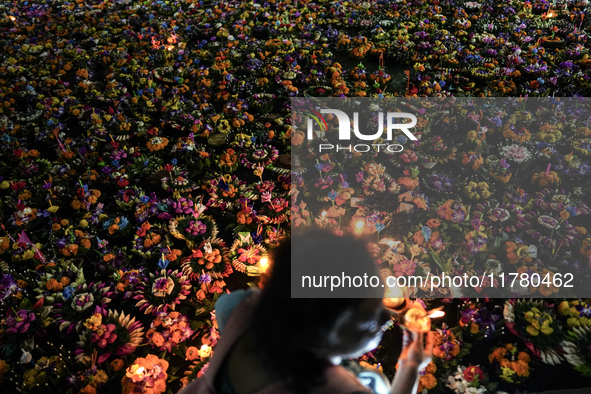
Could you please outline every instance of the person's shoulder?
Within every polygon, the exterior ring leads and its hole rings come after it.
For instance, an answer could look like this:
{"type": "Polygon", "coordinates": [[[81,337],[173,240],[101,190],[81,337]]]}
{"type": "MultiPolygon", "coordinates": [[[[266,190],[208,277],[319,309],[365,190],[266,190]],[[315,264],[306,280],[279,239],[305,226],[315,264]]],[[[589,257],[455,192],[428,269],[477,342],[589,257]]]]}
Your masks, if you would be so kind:
{"type": "Polygon", "coordinates": [[[229,319],[231,314],[234,310],[243,300],[260,292],[261,291],[255,288],[251,288],[246,290],[238,290],[228,293],[222,294],[218,299],[215,304],[216,316],[220,332],[222,331],[229,319]]]}
{"type": "Polygon", "coordinates": [[[224,293],[217,299],[216,304],[216,310],[231,308],[232,309],[237,305],[244,299],[252,295],[257,293],[259,290],[255,288],[245,289],[247,290],[242,289],[233,291],[229,293],[224,293]]]}

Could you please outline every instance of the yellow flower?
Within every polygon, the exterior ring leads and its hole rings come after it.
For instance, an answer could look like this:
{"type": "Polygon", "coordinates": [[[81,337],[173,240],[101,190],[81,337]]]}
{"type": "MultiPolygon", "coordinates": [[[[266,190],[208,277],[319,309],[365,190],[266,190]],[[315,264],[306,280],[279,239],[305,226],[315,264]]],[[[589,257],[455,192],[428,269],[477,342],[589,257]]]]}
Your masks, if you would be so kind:
{"type": "Polygon", "coordinates": [[[99,313],[95,313],[89,318],[84,322],[84,326],[88,328],[93,331],[96,331],[98,328],[102,323],[102,315],[99,313]]]}
{"type": "Polygon", "coordinates": [[[551,319],[543,322],[540,330],[543,334],[548,335],[552,334],[553,332],[553,328],[550,327],[551,319]]]}
{"type": "Polygon", "coordinates": [[[105,383],[108,381],[108,377],[104,371],[100,369],[94,377],[94,382],[92,382],[96,385],[105,383]]]}
{"type": "Polygon", "coordinates": [[[501,367],[502,371],[502,375],[500,377],[504,380],[510,383],[513,383],[513,375],[517,374],[516,373],[516,372],[506,367],[501,367]]]}
{"type": "Polygon", "coordinates": [[[524,316],[527,321],[530,322],[533,320],[534,316],[533,312],[531,311],[529,311],[525,313],[525,316],[524,316]]]}
{"type": "Polygon", "coordinates": [[[539,330],[532,325],[528,325],[530,326],[527,326],[526,330],[531,336],[535,336],[539,335],[539,330]]]}
{"type": "Polygon", "coordinates": [[[564,316],[566,316],[567,315],[570,308],[569,305],[568,301],[562,301],[559,305],[557,309],[558,309],[558,313],[564,316]]]}

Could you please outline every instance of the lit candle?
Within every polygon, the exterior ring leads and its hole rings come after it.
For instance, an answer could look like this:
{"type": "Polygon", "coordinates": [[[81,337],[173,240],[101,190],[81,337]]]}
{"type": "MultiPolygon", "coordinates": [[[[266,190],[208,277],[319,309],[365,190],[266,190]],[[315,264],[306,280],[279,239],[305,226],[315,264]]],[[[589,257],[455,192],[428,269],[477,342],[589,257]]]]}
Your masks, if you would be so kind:
{"type": "Polygon", "coordinates": [[[402,311],[406,301],[405,293],[406,287],[402,286],[395,286],[393,287],[388,287],[384,294],[383,305],[387,308],[396,311],[402,311]]]}
{"type": "Polygon", "coordinates": [[[404,315],[403,324],[405,328],[412,332],[418,333],[422,332],[425,333],[431,331],[431,322],[430,318],[422,305],[417,302],[413,302],[404,315]]]}
{"type": "Polygon", "coordinates": [[[265,273],[267,270],[269,265],[269,261],[267,257],[262,257],[259,262],[260,270],[261,273],[265,273]]]}
{"type": "Polygon", "coordinates": [[[355,235],[361,235],[363,232],[364,225],[364,221],[363,219],[359,219],[355,224],[355,231],[354,229],[355,235]]]}
{"type": "Polygon", "coordinates": [[[145,368],[136,364],[133,364],[126,372],[126,376],[131,379],[135,383],[143,381],[144,377],[145,368]]]}
{"type": "Polygon", "coordinates": [[[436,310],[429,314],[429,317],[433,319],[434,318],[439,318],[445,316],[445,312],[441,310],[436,310]]]}
{"type": "Polygon", "coordinates": [[[210,356],[212,351],[211,347],[205,344],[198,350],[198,355],[202,358],[206,358],[210,356]]]}

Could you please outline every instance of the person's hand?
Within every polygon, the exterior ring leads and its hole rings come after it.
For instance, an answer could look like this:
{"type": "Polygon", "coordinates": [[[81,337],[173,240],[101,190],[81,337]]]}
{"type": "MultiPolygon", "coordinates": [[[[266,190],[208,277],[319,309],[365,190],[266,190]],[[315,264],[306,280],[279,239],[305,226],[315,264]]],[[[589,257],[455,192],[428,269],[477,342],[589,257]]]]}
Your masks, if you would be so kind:
{"type": "Polygon", "coordinates": [[[399,358],[399,364],[402,368],[406,365],[416,367],[419,371],[423,369],[431,362],[434,343],[432,332],[428,332],[425,346],[423,346],[423,333],[414,333],[405,329],[403,335],[403,349],[399,358]]]}

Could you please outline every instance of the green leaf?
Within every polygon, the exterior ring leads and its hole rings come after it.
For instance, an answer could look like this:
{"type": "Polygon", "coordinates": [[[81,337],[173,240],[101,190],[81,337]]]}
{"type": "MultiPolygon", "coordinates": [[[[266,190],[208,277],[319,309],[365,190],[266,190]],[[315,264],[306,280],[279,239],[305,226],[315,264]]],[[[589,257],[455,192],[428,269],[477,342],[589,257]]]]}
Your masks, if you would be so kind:
{"type": "Polygon", "coordinates": [[[16,350],[17,346],[15,343],[12,343],[7,345],[2,349],[2,353],[1,353],[3,358],[7,358],[16,350]]]}
{"type": "Polygon", "coordinates": [[[206,311],[206,308],[204,307],[202,307],[195,310],[195,316],[198,316],[202,314],[206,311]]]}
{"type": "Polygon", "coordinates": [[[498,249],[501,245],[502,243],[502,239],[499,237],[494,237],[493,243],[493,247],[494,249],[498,249]]]}
{"type": "Polygon", "coordinates": [[[192,321],[190,324],[190,328],[195,331],[196,331],[200,328],[205,324],[204,321],[192,321]]]}
{"type": "Polygon", "coordinates": [[[585,376],[590,377],[591,377],[591,366],[589,365],[584,364],[573,368],[578,371],[585,376]]]}
{"type": "Polygon", "coordinates": [[[27,310],[31,309],[32,305],[29,299],[27,298],[26,298],[20,303],[19,308],[19,309],[23,309],[27,310]]]}
{"type": "Polygon", "coordinates": [[[184,359],[185,357],[185,352],[179,347],[181,346],[177,346],[172,349],[172,353],[184,359]]]}
{"type": "Polygon", "coordinates": [[[445,272],[443,263],[437,254],[430,248],[428,249],[430,249],[430,253],[429,253],[434,262],[439,266],[443,273],[444,272],[445,272]]]}

